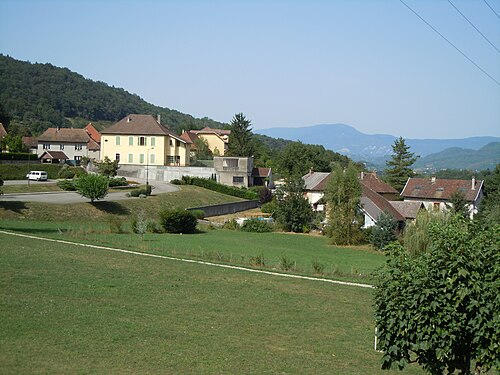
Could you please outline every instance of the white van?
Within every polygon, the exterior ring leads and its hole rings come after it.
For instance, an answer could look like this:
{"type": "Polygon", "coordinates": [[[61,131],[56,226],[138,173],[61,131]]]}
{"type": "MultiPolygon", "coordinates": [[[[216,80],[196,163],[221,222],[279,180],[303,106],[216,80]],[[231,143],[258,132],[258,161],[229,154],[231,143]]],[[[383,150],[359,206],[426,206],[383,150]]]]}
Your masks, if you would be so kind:
{"type": "Polygon", "coordinates": [[[43,181],[47,181],[47,172],[43,171],[30,171],[26,176],[26,178],[30,180],[43,181]]]}

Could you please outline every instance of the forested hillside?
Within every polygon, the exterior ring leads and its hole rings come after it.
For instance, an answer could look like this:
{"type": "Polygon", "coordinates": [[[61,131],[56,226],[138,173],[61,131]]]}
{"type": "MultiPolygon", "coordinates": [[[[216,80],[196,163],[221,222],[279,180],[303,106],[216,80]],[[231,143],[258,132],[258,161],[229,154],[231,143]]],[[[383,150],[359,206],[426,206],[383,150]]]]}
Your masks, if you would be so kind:
{"type": "Polygon", "coordinates": [[[49,127],[62,126],[84,127],[90,120],[99,128],[112,123],[131,113],[136,113],[156,115],[160,113],[162,124],[167,125],[174,131],[178,132],[182,129],[190,129],[201,128],[205,126],[220,127],[224,124],[206,118],[198,119],[186,114],[171,109],[159,107],[146,102],[138,96],[119,88],[112,87],[102,82],[95,82],[65,68],[56,67],[50,64],[43,64],[24,62],[0,54],[0,122],[6,123],[10,129],[9,133],[14,133],[38,135],[49,127]]]}

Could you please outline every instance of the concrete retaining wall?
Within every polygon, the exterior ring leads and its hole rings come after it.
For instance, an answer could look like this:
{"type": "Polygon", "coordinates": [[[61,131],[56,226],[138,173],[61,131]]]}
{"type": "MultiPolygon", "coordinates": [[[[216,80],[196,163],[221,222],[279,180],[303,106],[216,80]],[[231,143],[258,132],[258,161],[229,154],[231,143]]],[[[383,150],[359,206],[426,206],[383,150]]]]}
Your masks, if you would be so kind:
{"type": "Polygon", "coordinates": [[[118,175],[133,178],[137,178],[146,179],[146,174],[149,180],[154,181],[164,181],[168,182],[174,179],[181,179],[183,175],[204,178],[210,178],[217,173],[214,168],[204,167],[182,167],[160,166],[148,166],[146,173],[146,167],[146,166],[122,165],[118,171],[118,175]]]}
{"type": "Polygon", "coordinates": [[[188,210],[200,210],[204,211],[206,217],[225,215],[243,211],[250,209],[257,208],[258,206],[258,200],[252,200],[246,201],[237,202],[215,205],[198,207],[188,208],[188,210]]]}

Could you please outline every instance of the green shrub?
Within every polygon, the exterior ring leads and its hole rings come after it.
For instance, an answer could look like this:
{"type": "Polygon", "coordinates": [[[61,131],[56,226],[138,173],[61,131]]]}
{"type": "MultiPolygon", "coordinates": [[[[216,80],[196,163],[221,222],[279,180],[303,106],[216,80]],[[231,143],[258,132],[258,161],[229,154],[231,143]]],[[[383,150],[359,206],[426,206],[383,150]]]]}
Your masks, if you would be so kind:
{"type": "Polygon", "coordinates": [[[196,229],[197,220],[195,216],[189,211],[183,210],[167,210],[163,209],[165,210],[160,211],[160,223],[167,233],[193,233],[196,229]]]}
{"type": "Polygon", "coordinates": [[[147,185],[138,189],[131,190],[129,194],[132,197],[140,197],[138,196],[143,195],[147,196],[151,195],[152,187],[151,185],[147,185]]]}
{"type": "Polygon", "coordinates": [[[171,184],[176,185],[185,185],[185,182],[181,180],[177,179],[174,179],[170,181],[171,184]]]}
{"type": "Polygon", "coordinates": [[[60,180],[57,182],[57,186],[63,190],[68,191],[75,191],[76,189],[74,182],[70,180],[66,180],[66,179],[64,180],[60,180]]]}
{"type": "Polygon", "coordinates": [[[65,164],[60,170],[58,174],[58,178],[61,179],[72,179],[75,175],[74,171],[67,165],[65,164]]]}
{"type": "Polygon", "coordinates": [[[129,192],[129,195],[132,197],[137,197],[141,194],[141,190],[139,189],[134,189],[129,192]]]}
{"type": "Polygon", "coordinates": [[[201,220],[205,218],[205,212],[202,210],[191,210],[190,212],[195,216],[197,220],[201,220]]]}
{"type": "Polygon", "coordinates": [[[4,152],[0,153],[0,160],[37,160],[37,155],[31,154],[32,153],[12,152],[4,152]]]}
{"type": "Polygon", "coordinates": [[[285,256],[282,256],[280,260],[280,268],[285,271],[289,271],[290,270],[294,267],[295,263],[294,261],[290,259],[285,256]]]}
{"type": "Polygon", "coordinates": [[[325,266],[325,265],[319,262],[317,258],[316,258],[312,260],[312,268],[314,273],[317,274],[321,274],[324,272],[325,266]]]}
{"type": "Polygon", "coordinates": [[[109,187],[125,186],[129,186],[125,177],[115,177],[109,179],[109,187]]]}
{"type": "Polygon", "coordinates": [[[277,209],[277,203],[274,199],[269,202],[262,204],[260,207],[261,212],[266,213],[273,214],[277,209]]]}
{"type": "MultiPolygon", "coordinates": [[[[29,171],[34,170],[42,171],[46,171],[49,179],[56,179],[58,175],[59,170],[61,169],[61,165],[57,164],[42,164],[35,160],[34,163],[18,164],[0,164],[0,173],[3,177],[4,180],[24,180],[29,171]]],[[[37,157],[34,154],[33,157],[37,157]]]]}
{"type": "Polygon", "coordinates": [[[249,219],[251,220],[246,220],[242,226],[241,225],[241,230],[247,232],[254,232],[259,233],[272,232],[273,230],[272,226],[266,221],[257,219],[249,219]]]}
{"type": "Polygon", "coordinates": [[[241,228],[239,224],[237,223],[235,219],[231,219],[231,220],[225,222],[222,228],[224,229],[233,230],[238,230],[241,228]]]}

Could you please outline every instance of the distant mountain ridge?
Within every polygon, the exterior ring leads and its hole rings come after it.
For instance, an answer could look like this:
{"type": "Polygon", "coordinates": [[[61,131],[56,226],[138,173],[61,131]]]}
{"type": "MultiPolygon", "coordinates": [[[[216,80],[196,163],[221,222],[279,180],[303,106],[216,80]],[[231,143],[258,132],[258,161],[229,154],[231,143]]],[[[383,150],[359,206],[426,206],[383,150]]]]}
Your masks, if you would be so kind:
{"type": "MultiPolygon", "coordinates": [[[[274,128],[254,130],[258,133],[276,138],[281,138],[313,144],[319,144],[330,150],[344,154],[356,160],[362,160],[379,164],[392,152],[392,145],[397,137],[385,134],[364,134],[353,127],[345,124],[322,124],[312,126],[293,128],[274,128]]],[[[500,138],[489,136],[455,139],[405,139],[406,143],[414,153],[423,157],[454,147],[462,149],[478,150],[490,143],[500,142],[500,138]]]]}

